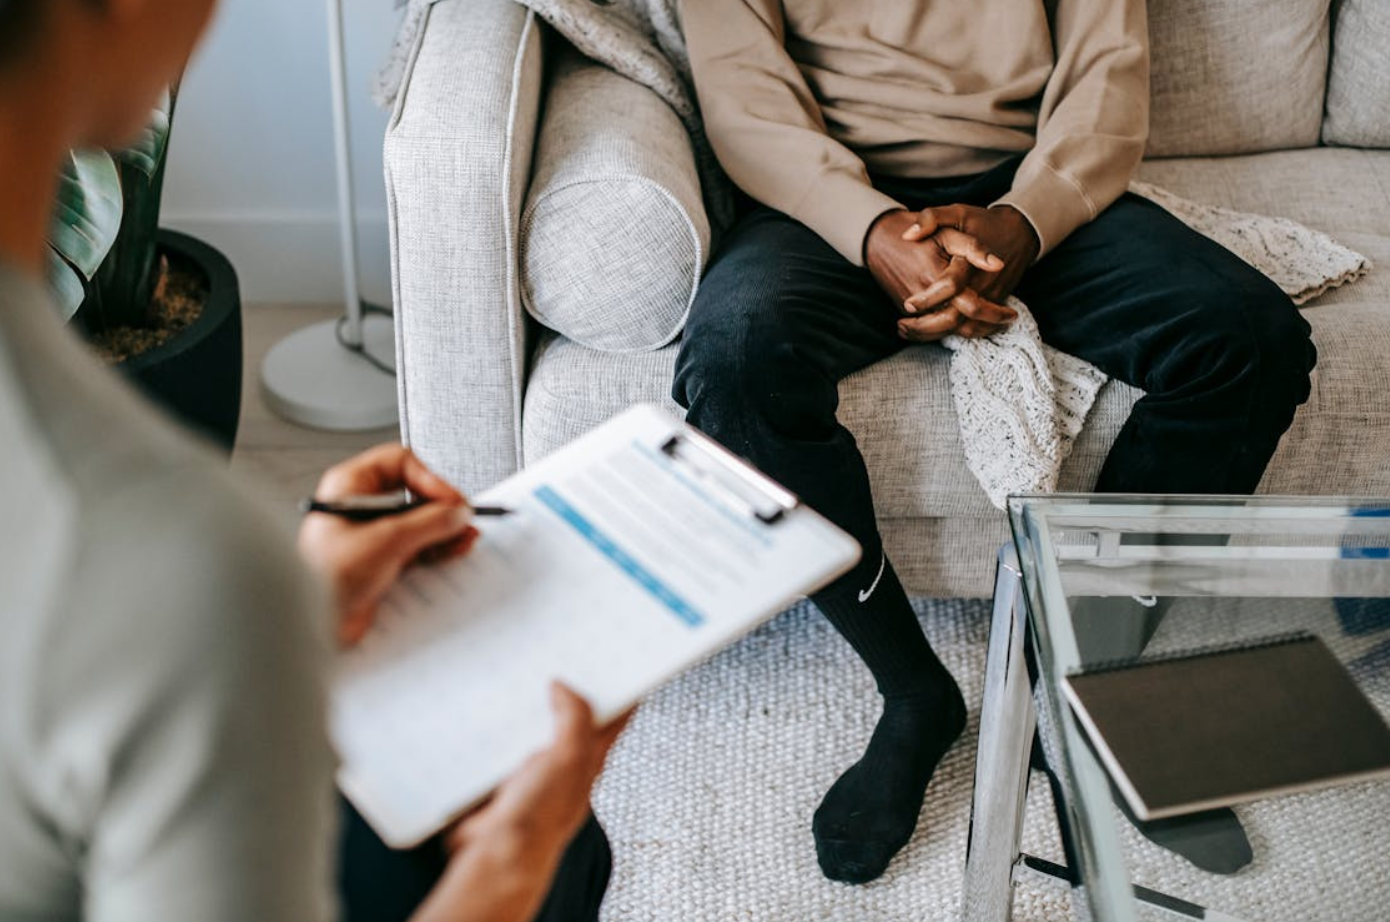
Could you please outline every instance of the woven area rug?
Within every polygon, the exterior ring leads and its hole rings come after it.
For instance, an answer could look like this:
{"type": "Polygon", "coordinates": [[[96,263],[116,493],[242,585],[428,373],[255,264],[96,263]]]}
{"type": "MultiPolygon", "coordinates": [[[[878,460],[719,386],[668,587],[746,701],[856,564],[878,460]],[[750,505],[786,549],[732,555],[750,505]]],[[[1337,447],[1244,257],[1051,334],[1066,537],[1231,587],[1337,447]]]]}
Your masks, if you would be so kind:
{"type": "MultiPolygon", "coordinates": [[[[972,714],[966,733],[936,773],[916,836],[881,879],[861,888],[825,881],[816,862],[809,821],[824,791],[862,752],[879,713],[872,678],[849,647],[808,602],[798,605],[743,641],[648,699],[614,752],[595,799],[595,809],[613,841],[616,871],[605,906],[604,922],[716,922],[830,922],[916,922],[958,918],[989,612],[988,603],[959,601],[917,602],[924,626],[938,654],[960,682],[972,714]]],[[[1045,885],[1019,895],[1016,920],[1069,919],[1067,890],[1045,885]]]]}
{"type": "MultiPolygon", "coordinates": [[[[842,770],[858,757],[878,716],[872,679],[845,643],[809,604],[803,603],[647,700],[616,749],[595,797],[595,808],[613,841],[615,868],[603,922],[930,922],[958,919],[989,612],[988,602],[923,600],[915,603],[932,643],[961,684],[972,713],[965,737],[948,756],[933,781],[915,838],[877,882],[857,888],[824,881],[816,863],[809,820],[821,796],[842,770]]],[[[1234,878],[1217,882],[1126,829],[1126,848],[1142,881],[1196,898],[1214,887],[1236,887],[1250,919],[1307,919],[1287,906],[1307,906],[1309,892],[1322,891],[1327,901],[1319,918],[1344,922],[1383,920],[1390,901],[1390,861],[1374,847],[1390,814],[1384,787],[1362,786],[1303,796],[1325,800],[1328,819],[1314,835],[1289,836],[1280,826],[1306,818],[1308,799],[1286,797],[1240,810],[1258,856],[1255,864],[1234,878]],[[1354,889],[1327,878],[1320,867],[1335,850],[1348,855],[1335,863],[1354,889]],[[1310,856],[1305,875],[1287,875],[1294,841],[1310,856]],[[1276,858],[1282,867],[1278,877],[1267,872],[1276,858]]],[[[1014,918],[1020,922],[1072,919],[1070,896],[1066,887],[1030,876],[1016,888],[1014,918]]],[[[1046,785],[1034,775],[1024,839],[1025,850],[1057,862],[1063,860],[1046,785]]],[[[1174,918],[1145,912],[1145,918],[1174,918]]]]}

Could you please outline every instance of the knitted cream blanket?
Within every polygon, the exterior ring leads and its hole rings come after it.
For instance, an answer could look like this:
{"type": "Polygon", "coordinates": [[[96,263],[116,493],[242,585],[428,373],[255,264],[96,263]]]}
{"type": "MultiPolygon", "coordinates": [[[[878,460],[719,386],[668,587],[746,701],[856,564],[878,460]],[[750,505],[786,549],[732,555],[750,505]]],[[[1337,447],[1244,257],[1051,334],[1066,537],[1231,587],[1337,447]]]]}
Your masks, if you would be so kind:
{"type": "MultiPolygon", "coordinates": [[[[1008,494],[1055,491],[1062,466],[1107,376],[1095,366],[1043,344],[1035,320],[1018,298],[1007,301],[1020,315],[1008,329],[986,339],[946,338],[944,345],[953,351],[948,374],[967,464],[995,506],[1003,508],[1008,494]]],[[[1129,190],[1157,203],[1197,231],[1218,242],[1277,283],[1300,306],[1330,289],[1360,279],[1371,267],[1369,260],[1325,235],[1290,220],[1243,213],[1194,203],[1147,183],[1134,182],[1129,190]]]]}
{"type": "MultiPolygon", "coordinates": [[[[995,506],[1003,508],[1008,494],[1054,491],[1063,465],[1107,377],[1097,367],[1044,345],[1032,315],[1016,297],[1007,302],[1020,316],[1007,330],[986,339],[947,338],[942,344],[953,352],[948,375],[967,465],[995,506]]],[[[688,59],[674,0],[517,0],[533,10],[586,55],[653,90],[672,107],[690,133],[713,227],[726,228],[733,214],[730,187],[705,136],[691,87],[688,59]]],[[[1199,232],[1215,240],[1276,282],[1299,305],[1331,289],[1358,279],[1371,268],[1369,261],[1323,234],[1286,219],[1247,214],[1193,203],[1153,186],[1136,182],[1129,189],[1160,205],[1199,232]]],[[[407,8],[391,62],[380,73],[376,95],[383,104],[393,103],[429,7],[438,0],[397,0],[407,8]]]]}

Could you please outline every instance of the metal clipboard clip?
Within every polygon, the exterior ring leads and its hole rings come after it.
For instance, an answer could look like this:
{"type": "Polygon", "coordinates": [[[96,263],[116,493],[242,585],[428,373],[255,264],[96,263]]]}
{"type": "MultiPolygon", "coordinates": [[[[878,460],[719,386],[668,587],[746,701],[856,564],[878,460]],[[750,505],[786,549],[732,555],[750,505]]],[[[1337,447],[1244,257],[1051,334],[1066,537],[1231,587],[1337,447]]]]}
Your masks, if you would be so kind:
{"type": "Polygon", "coordinates": [[[695,433],[675,433],[661,445],[661,453],[693,475],[701,485],[718,495],[724,502],[767,525],[774,525],[799,506],[801,500],[797,496],[774,482],[716,443],[695,433]]]}

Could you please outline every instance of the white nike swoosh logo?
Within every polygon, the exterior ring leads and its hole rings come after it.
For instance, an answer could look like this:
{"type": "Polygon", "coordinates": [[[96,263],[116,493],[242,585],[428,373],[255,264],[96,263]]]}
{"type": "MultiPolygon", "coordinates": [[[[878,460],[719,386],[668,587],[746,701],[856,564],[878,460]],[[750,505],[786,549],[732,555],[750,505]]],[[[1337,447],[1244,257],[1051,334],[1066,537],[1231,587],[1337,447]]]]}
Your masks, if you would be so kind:
{"type": "Polygon", "coordinates": [[[881,556],[880,567],[876,576],[869,588],[858,593],[858,600],[862,603],[867,601],[876,589],[886,569],[886,553],[881,556]]]}
{"type": "Polygon", "coordinates": [[[1153,608],[1156,606],[1157,602],[1156,596],[1131,596],[1134,600],[1143,606],[1149,608],[1153,608]]]}

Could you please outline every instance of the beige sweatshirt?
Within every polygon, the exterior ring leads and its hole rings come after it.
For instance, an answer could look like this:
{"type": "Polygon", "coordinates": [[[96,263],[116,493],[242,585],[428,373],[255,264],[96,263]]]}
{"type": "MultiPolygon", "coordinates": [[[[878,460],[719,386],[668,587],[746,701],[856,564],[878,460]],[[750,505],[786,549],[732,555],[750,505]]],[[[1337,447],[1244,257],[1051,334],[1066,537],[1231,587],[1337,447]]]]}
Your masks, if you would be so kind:
{"type": "Polygon", "coordinates": [[[681,15],[707,131],[718,157],[735,183],[752,197],[805,223],[855,265],[862,264],[864,236],[878,215],[903,206],[872,187],[868,172],[910,178],[957,176],[986,170],[1013,155],[1028,151],[1010,192],[999,201],[1022,211],[1038,233],[1044,254],[1122,195],[1144,150],[1148,121],[1148,46],[1145,0],[681,0],[681,15]]]}

